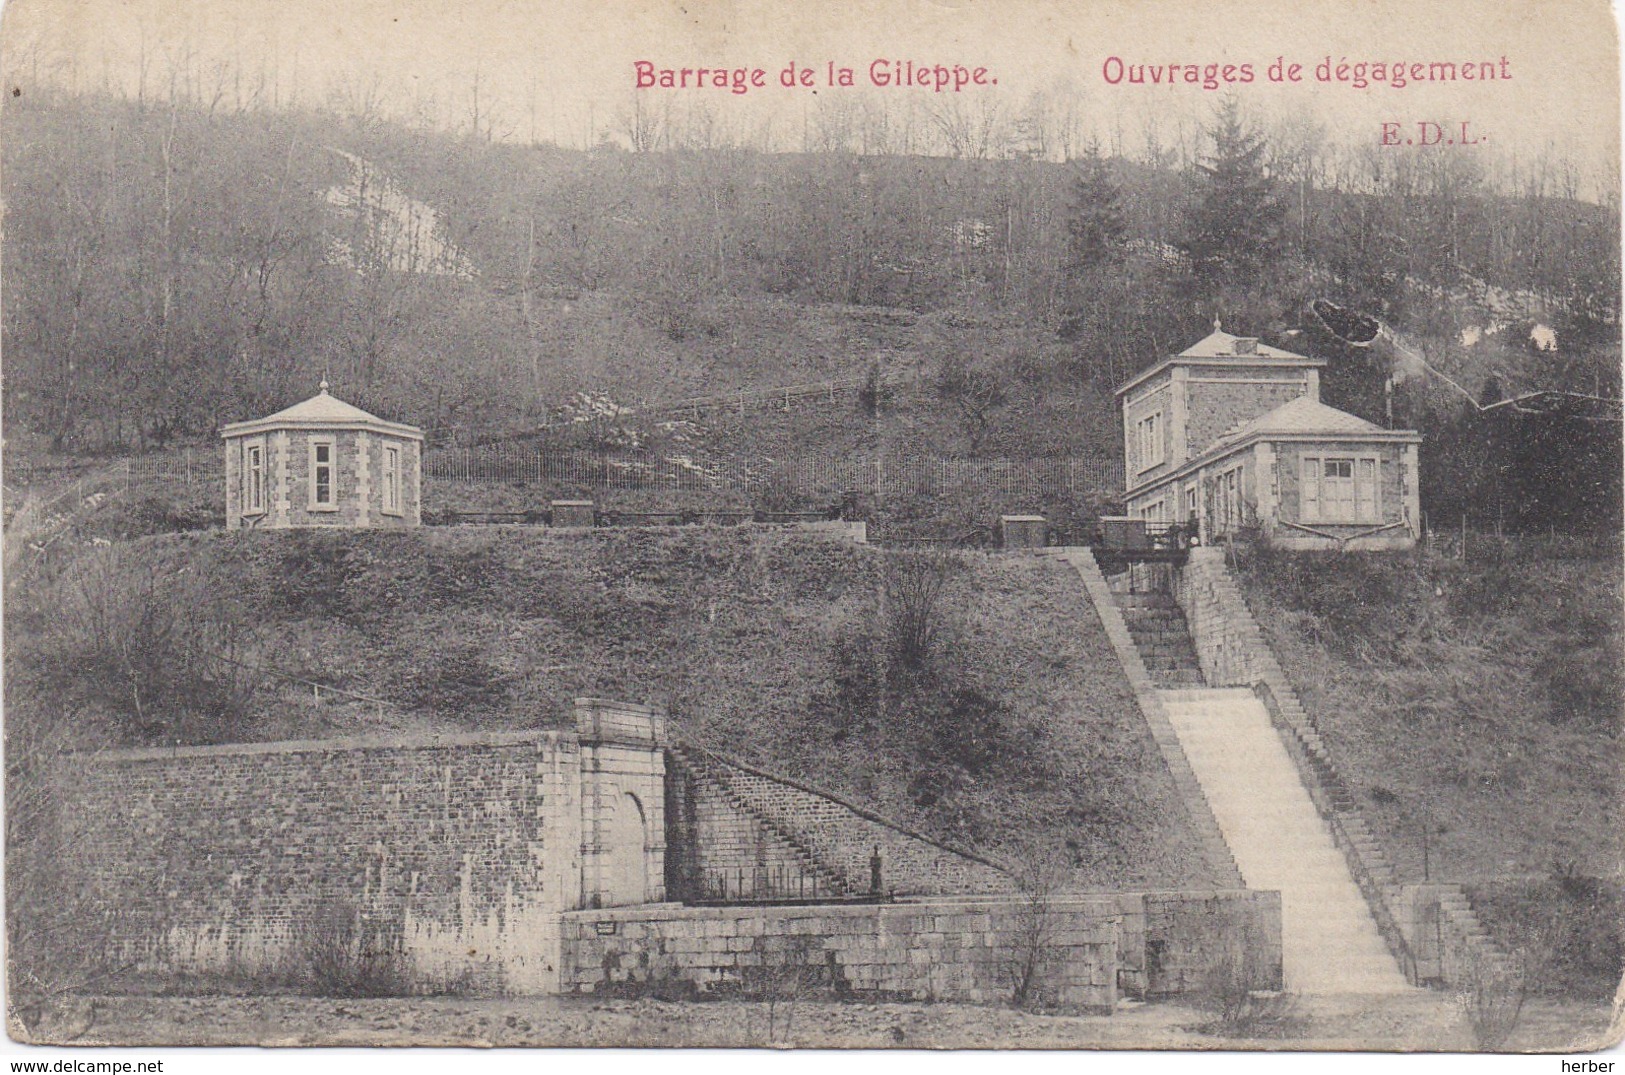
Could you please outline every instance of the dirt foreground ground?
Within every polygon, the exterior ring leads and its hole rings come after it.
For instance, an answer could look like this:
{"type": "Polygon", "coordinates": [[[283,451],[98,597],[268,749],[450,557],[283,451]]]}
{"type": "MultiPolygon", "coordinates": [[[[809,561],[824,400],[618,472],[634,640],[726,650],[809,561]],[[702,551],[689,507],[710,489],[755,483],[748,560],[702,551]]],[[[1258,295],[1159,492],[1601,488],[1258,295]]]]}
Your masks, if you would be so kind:
{"type": "MultiPolygon", "coordinates": [[[[41,1020],[31,1036],[38,1044],[342,1046],[413,1045],[480,1046],[760,1047],[1114,1049],[1467,1051],[1475,1048],[1472,1024],[1458,999],[1443,993],[1418,992],[1399,997],[1296,998],[1253,1027],[1217,1028],[1214,1013],[1174,1002],[1126,1006],[1111,1016],[1040,1014],[955,1004],[875,1004],[827,1001],[765,1002],[679,1002],[582,998],[341,1000],[297,997],[105,997],[77,1002],[41,1020]]],[[[1606,1007],[1532,1000],[1526,1007],[1506,1050],[1568,1052],[1596,1049],[1619,1037],[1606,1007]]]]}

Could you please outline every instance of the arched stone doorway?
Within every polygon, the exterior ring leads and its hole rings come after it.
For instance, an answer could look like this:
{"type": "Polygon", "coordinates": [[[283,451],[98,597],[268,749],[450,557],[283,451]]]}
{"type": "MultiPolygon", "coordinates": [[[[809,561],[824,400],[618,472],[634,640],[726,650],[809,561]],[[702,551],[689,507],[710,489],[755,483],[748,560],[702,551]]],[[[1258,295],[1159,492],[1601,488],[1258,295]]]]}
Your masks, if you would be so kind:
{"type": "Polygon", "coordinates": [[[615,809],[608,828],[607,855],[608,860],[605,881],[604,902],[606,906],[620,906],[645,903],[648,899],[647,834],[645,815],[642,804],[632,793],[624,793],[615,800],[615,809]]]}

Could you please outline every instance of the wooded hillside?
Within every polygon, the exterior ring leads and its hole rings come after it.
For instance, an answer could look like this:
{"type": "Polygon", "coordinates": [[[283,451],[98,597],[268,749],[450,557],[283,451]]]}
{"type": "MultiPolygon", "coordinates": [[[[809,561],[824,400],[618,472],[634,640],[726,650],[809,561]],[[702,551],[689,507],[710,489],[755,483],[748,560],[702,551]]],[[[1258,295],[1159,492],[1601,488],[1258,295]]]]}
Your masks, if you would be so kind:
{"type": "MultiPolygon", "coordinates": [[[[768,453],[790,440],[804,449],[853,450],[860,441],[956,455],[1093,455],[1117,451],[1111,388],[1145,364],[1206,334],[1212,321],[1330,361],[1325,394],[1329,403],[1383,421],[1384,360],[1341,343],[1307,309],[1324,296],[1394,324],[1448,378],[1416,377],[1398,387],[1394,419],[1444,444],[1471,423],[1473,396],[1541,388],[1618,396],[1619,207],[1579,202],[1557,164],[1509,177],[1423,154],[1366,159],[1327,149],[1312,131],[1258,130],[1221,107],[1195,159],[1154,147],[1141,160],[1107,159],[1091,148],[1075,162],[818,153],[768,154],[665,138],[663,152],[523,146],[405,128],[373,118],[64,95],[46,88],[6,101],[5,414],[13,450],[94,453],[153,450],[302,399],[323,376],[357,405],[427,427],[436,442],[534,434],[591,393],[624,407],[868,376],[895,384],[837,421],[734,423],[726,440],[768,453]]],[[[1469,432],[1424,493],[1435,516],[1459,514],[1482,434],[1469,432]]],[[[621,424],[656,440],[670,430],[631,415],[572,426],[575,439],[621,424]]],[[[1605,428],[1576,465],[1555,464],[1558,477],[1617,453],[1617,429],[1605,428]]],[[[1538,445],[1543,454],[1571,444],[1566,431],[1538,445]]],[[[1617,474],[1597,504],[1617,503],[1617,474]]]]}

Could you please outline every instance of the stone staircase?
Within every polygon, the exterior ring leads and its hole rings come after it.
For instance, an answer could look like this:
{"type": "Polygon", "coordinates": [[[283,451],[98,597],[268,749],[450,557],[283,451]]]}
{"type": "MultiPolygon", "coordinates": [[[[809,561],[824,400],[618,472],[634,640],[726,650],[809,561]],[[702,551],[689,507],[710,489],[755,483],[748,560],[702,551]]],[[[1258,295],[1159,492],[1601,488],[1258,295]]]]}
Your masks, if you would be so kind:
{"type": "Polygon", "coordinates": [[[812,852],[733,794],[714,763],[702,750],[672,745],[667,747],[668,765],[679,771],[684,798],[676,826],[682,843],[683,867],[673,896],[687,902],[738,902],[838,898],[854,894],[846,877],[817,860],[812,852]]]}
{"type": "Polygon", "coordinates": [[[1174,689],[1160,691],[1167,713],[1248,888],[1280,891],[1282,899],[1283,978],[1288,989],[1314,995],[1400,993],[1411,988],[1383,938],[1341,852],[1310,797],[1263,703],[1250,689],[1174,689]]]}
{"type": "Polygon", "coordinates": [[[1113,600],[1120,611],[1135,646],[1153,683],[1161,689],[1202,687],[1205,683],[1183,612],[1171,594],[1163,592],[1126,592],[1114,589],[1113,600]]]}

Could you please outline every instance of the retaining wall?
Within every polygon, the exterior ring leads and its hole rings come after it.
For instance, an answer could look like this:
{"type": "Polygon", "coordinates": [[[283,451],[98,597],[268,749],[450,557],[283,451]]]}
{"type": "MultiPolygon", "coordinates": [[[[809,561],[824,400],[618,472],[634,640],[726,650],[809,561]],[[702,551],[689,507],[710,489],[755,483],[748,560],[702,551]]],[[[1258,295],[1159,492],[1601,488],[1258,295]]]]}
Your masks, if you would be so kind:
{"type": "Polygon", "coordinates": [[[774,907],[646,908],[564,914],[563,986],[567,992],[632,993],[648,990],[785,999],[818,996],[1008,1003],[1030,956],[1037,1000],[1060,1007],[1109,1013],[1124,987],[1129,993],[1189,993],[1212,982],[1217,962],[1234,959],[1235,972],[1250,989],[1280,987],[1279,900],[1275,893],[1211,892],[1058,896],[1044,902],[1012,897],[913,900],[895,903],[774,907]]]}
{"type": "Polygon", "coordinates": [[[252,977],[298,971],[321,929],[364,920],[402,951],[425,989],[455,981],[483,991],[549,992],[557,970],[558,911],[577,902],[580,872],[577,743],[568,733],[522,735],[310,742],[109,752],[78,765],[75,802],[88,822],[80,882],[116,909],[108,923],[113,962],[150,974],[194,972],[252,977]]]}
{"type": "Polygon", "coordinates": [[[113,909],[104,925],[113,964],[158,977],[197,973],[260,980],[308,974],[323,943],[363,933],[377,949],[399,953],[408,987],[525,995],[557,991],[560,911],[603,904],[641,904],[664,898],[663,759],[659,715],[641,707],[583,699],[577,702],[578,731],[394,737],[112,751],[62,760],[63,786],[86,831],[73,867],[78,884],[113,909]]]}
{"type": "Polygon", "coordinates": [[[1398,922],[1413,953],[1418,981],[1468,989],[1488,985],[1500,978],[1510,981],[1515,977],[1515,962],[1493,942],[1473,911],[1461,885],[1426,883],[1400,885],[1395,902],[1398,922]]]}

